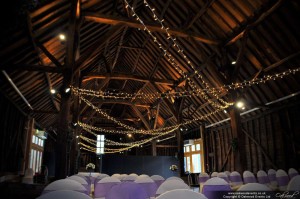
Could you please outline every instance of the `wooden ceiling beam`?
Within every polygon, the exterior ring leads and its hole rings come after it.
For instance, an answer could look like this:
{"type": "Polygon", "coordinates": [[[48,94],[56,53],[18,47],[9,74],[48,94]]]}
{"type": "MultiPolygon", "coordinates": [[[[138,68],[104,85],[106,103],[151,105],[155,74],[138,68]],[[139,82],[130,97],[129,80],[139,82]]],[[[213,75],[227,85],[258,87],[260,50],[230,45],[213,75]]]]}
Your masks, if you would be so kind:
{"type": "MultiPolygon", "coordinates": [[[[124,24],[127,26],[134,28],[140,29],[144,29],[144,26],[140,23],[138,21],[122,17],[118,17],[109,15],[98,14],[100,13],[85,12],[84,15],[86,20],[89,21],[106,24],[115,25],[124,24]]],[[[167,31],[171,34],[180,37],[191,37],[198,41],[208,44],[213,45],[218,45],[219,41],[214,40],[201,35],[202,34],[192,32],[190,31],[184,31],[178,28],[171,28],[167,31]]],[[[150,31],[165,33],[165,29],[161,29],[161,25],[151,23],[144,21],[145,24],[150,31]]]]}
{"type": "MultiPolygon", "coordinates": [[[[45,65],[44,61],[43,60],[40,55],[39,50],[38,52],[37,46],[39,46],[39,44],[36,40],[34,36],[32,27],[32,23],[29,13],[27,16],[27,23],[28,33],[33,46],[34,50],[37,55],[37,56],[39,59],[41,64],[45,65]]],[[[60,110],[60,108],[57,102],[56,100],[55,102],[54,96],[49,92],[49,95],[51,101],[54,106],[55,110],[58,111],[60,110]]],[[[51,61],[55,64],[56,64],[55,61],[58,61],[54,58],[52,61],[52,54],[48,52],[48,51],[43,45],[43,48],[40,48],[44,53],[47,57],[48,56],[51,61]],[[45,49],[45,53],[44,51],[45,49]]],[[[45,77],[49,88],[49,91],[52,89],[53,88],[50,76],[49,76],[48,72],[44,72],[45,77]]],[[[58,64],[57,66],[59,66],[58,64]]]]}
{"type": "Polygon", "coordinates": [[[125,49],[136,50],[144,50],[144,48],[135,46],[121,45],[117,46],[117,47],[125,49]]]}
{"type": "Polygon", "coordinates": [[[151,128],[149,123],[142,114],[139,110],[135,105],[133,105],[131,106],[134,111],[138,117],[139,117],[146,128],[148,130],[152,129],[151,128]]]}
{"type": "MultiPolygon", "coordinates": [[[[119,57],[120,52],[121,48],[119,47],[117,47],[116,54],[114,58],[114,59],[113,63],[111,67],[111,71],[114,69],[116,64],[119,57]]],[[[128,27],[127,25],[124,29],[120,38],[118,46],[121,46],[123,43],[124,37],[128,29],[128,27]]]]}
{"type": "MultiPolygon", "coordinates": [[[[254,17],[250,18],[250,20],[246,24],[241,26],[241,28],[237,31],[223,43],[226,45],[230,45],[233,43],[234,43],[241,38],[242,38],[246,31],[248,31],[254,28],[254,27],[258,25],[266,18],[271,14],[278,8],[279,8],[284,1],[285,0],[279,0],[274,3],[276,4],[271,4],[271,5],[267,7],[267,6],[260,10],[259,12],[255,13],[254,17]]],[[[273,2],[272,0],[271,2],[273,2]]]]}
{"type": "Polygon", "coordinates": [[[115,36],[124,26],[125,25],[121,24],[113,27],[108,31],[97,41],[86,50],[80,57],[76,62],[75,65],[74,73],[75,73],[83,66],[84,66],[87,61],[99,53],[99,51],[106,43],[106,41],[115,36]]]}
{"type": "Polygon", "coordinates": [[[201,8],[193,18],[194,19],[190,20],[186,27],[186,29],[192,28],[191,27],[197,19],[199,19],[208,9],[216,0],[209,0],[207,1],[206,1],[205,5],[202,7],[201,8]]]}
{"type": "Polygon", "coordinates": [[[126,100],[118,99],[99,99],[91,101],[94,105],[95,103],[108,104],[121,104],[131,106],[135,105],[134,106],[146,108],[150,108],[152,106],[149,104],[144,104],[134,103],[130,101],[126,100]]]}
{"type": "Polygon", "coordinates": [[[39,42],[35,40],[35,42],[38,48],[41,49],[44,54],[50,59],[52,63],[56,65],[58,67],[62,67],[61,63],[48,51],[44,45],[39,42]]]}
{"type": "Polygon", "coordinates": [[[84,74],[83,82],[86,82],[95,79],[104,79],[108,78],[116,80],[131,80],[143,82],[147,83],[151,82],[152,83],[165,85],[172,86],[176,83],[175,82],[174,80],[163,79],[159,79],[153,78],[149,79],[149,78],[136,75],[124,74],[116,73],[112,74],[108,73],[105,74],[89,73],[85,75],[84,74]]]}

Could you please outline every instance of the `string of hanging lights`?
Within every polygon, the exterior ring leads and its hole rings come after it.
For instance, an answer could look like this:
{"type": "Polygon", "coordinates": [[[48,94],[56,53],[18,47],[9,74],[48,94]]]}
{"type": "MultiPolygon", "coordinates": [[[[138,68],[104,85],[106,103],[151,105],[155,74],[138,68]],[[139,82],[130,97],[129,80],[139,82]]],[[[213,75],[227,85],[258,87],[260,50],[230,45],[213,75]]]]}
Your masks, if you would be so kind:
{"type": "MultiPolygon", "coordinates": [[[[193,90],[197,89],[197,87],[193,80],[190,78],[188,76],[180,67],[173,57],[162,45],[153,34],[147,27],[135,11],[133,7],[131,7],[127,1],[128,0],[124,0],[126,4],[126,8],[130,8],[132,12],[132,17],[135,17],[143,26],[145,31],[152,37],[155,44],[164,52],[164,56],[166,56],[168,61],[170,62],[183,78],[187,80],[189,84],[193,89],[193,90]]],[[[204,92],[200,92],[201,96],[206,100],[213,106],[216,108],[220,108],[224,109],[232,105],[233,105],[233,103],[229,103],[224,100],[217,95],[216,93],[211,93],[217,100],[217,102],[211,100],[209,96],[204,92]],[[225,105],[221,105],[220,102],[224,104],[225,105]]],[[[200,74],[201,78],[200,79],[205,87],[209,88],[208,84],[204,81],[203,77],[200,74]]],[[[151,9],[154,14],[155,19],[157,19],[158,18],[154,12],[154,9],[151,9]]],[[[162,29],[165,29],[165,27],[161,21],[162,27],[162,29]]],[[[190,65],[191,65],[191,61],[189,60],[186,62],[190,65]]],[[[184,52],[180,50],[179,52],[183,53],[184,52]]],[[[173,40],[175,41],[173,37],[173,40]]],[[[173,45],[176,46],[176,44],[173,45]]],[[[199,74],[198,71],[197,74],[199,74]]]]}
{"type": "MultiPolygon", "coordinates": [[[[115,149],[109,148],[105,148],[105,153],[116,153],[128,150],[134,147],[138,147],[144,144],[156,139],[160,137],[171,133],[177,129],[178,128],[173,128],[175,129],[172,129],[163,133],[164,134],[157,135],[150,138],[135,142],[130,143],[130,146],[129,146],[122,148],[115,149]]],[[[96,150],[96,148],[88,145],[81,142],[78,143],[81,145],[92,152],[95,152],[96,150]]],[[[89,141],[88,141],[90,144],[95,145],[95,144],[89,141]]],[[[121,145],[114,145],[117,146],[123,146],[121,145]]],[[[90,139],[84,139],[85,141],[90,139]]],[[[81,136],[81,138],[83,137],[85,136],[81,136]]]]}
{"type": "Polygon", "coordinates": [[[82,127],[83,129],[88,130],[93,130],[93,131],[109,133],[114,134],[136,134],[153,135],[157,135],[164,131],[174,128],[179,128],[180,125],[176,125],[171,127],[167,127],[156,129],[140,131],[131,131],[113,130],[108,130],[98,127],[93,126],[85,123],[79,122],[78,121],[78,125],[82,127]]]}
{"type": "Polygon", "coordinates": [[[200,92],[221,92],[225,91],[227,92],[231,90],[241,89],[245,87],[249,87],[263,83],[273,80],[281,79],[287,76],[295,73],[300,71],[300,67],[293,69],[289,69],[283,72],[278,73],[270,75],[265,75],[260,78],[256,78],[249,80],[245,80],[241,82],[234,83],[213,88],[210,88],[210,91],[206,89],[199,89],[187,91],[180,91],[169,93],[168,92],[164,93],[157,93],[159,92],[151,93],[145,93],[141,92],[137,93],[127,93],[123,92],[119,93],[107,92],[99,91],[84,89],[77,88],[71,86],[73,92],[82,95],[87,96],[100,97],[106,99],[131,99],[135,96],[139,99],[150,99],[169,98],[167,99],[173,98],[186,97],[199,96],[200,92]]]}

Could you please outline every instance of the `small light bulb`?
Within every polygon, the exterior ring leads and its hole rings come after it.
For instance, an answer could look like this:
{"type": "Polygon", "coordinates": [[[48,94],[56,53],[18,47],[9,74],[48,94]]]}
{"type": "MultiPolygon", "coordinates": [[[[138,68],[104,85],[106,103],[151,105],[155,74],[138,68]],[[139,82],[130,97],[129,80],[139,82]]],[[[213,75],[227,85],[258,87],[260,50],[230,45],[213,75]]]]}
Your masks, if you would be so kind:
{"type": "Polygon", "coordinates": [[[55,95],[56,91],[55,89],[51,89],[50,91],[53,95],[54,93],[55,95]]]}
{"type": "Polygon", "coordinates": [[[68,93],[70,90],[70,88],[66,88],[65,91],[65,93],[68,93]]]}
{"type": "Polygon", "coordinates": [[[232,65],[236,64],[236,61],[232,61],[231,63],[232,65]]]}
{"type": "Polygon", "coordinates": [[[244,107],[244,103],[240,101],[236,103],[236,107],[240,108],[244,107]]]}
{"type": "Polygon", "coordinates": [[[67,39],[66,38],[64,34],[59,34],[59,39],[63,41],[67,39]]]}

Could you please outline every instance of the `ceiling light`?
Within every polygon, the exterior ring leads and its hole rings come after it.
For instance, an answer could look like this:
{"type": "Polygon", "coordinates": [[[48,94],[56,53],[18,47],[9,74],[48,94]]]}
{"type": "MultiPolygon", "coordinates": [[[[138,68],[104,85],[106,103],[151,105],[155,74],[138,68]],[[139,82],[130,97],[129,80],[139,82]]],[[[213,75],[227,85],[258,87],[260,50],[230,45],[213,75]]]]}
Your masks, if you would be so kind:
{"type": "Polygon", "coordinates": [[[238,108],[240,108],[244,107],[244,103],[240,101],[239,100],[236,104],[237,109],[238,108]]]}
{"type": "Polygon", "coordinates": [[[59,39],[63,41],[67,39],[66,38],[64,34],[59,34],[59,39]]]}
{"type": "Polygon", "coordinates": [[[227,113],[227,110],[224,109],[223,112],[226,113],[227,113]]]}
{"type": "Polygon", "coordinates": [[[180,128],[180,131],[183,131],[183,128],[180,128]]]}
{"type": "Polygon", "coordinates": [[[132,136],[132,134],[127,134],[130,139],[132,136]]]}
{"type": "Polygon", "coordinates": [[[50,91],[53,95],[54,93],[55,95],[56,91],[55,89],[51,89],[50,91]]]}
{"type": "Polygon", "coordinates": [[[236,64],[236,61],[232,61],[231,63],[232,65],[236,64]]]}
{"type": "Polygon", "coordinates": [[[78,134],[76,137],[77,138],[79,138],[78,134]]]}
{"type": "Polygon", "coordinates": [[[160,140],[157,140],[157,142],[160,142],[160,140]]]}
{"type": "Polygon", "coordinates": [[[69,87],[65,89],[65,93],[67,93],[71,90],[70,89],[69,87]]]}
{"type": "Polygon", "coordinates": [[[245,108],[245,106],[243,106],[242,109],[243,111],[245,108]]]}

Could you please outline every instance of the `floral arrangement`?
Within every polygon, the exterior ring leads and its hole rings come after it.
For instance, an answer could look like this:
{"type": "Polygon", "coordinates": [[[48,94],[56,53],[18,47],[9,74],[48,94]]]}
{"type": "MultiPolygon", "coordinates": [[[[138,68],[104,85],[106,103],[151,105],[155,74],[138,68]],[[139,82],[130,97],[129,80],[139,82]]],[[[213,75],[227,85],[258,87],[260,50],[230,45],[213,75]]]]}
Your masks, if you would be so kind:
{"type": "Polygon", "coordinates": [[[95,169],[95,164],[91,163],[88,163],[86,166],[86,170],[91,169],[95,169]]]}
{"type": "Polygon", "coordinates": [[[176,171],[178,169],[177,165],[171,165],[170,168],[171,171],[176,171]]]}

